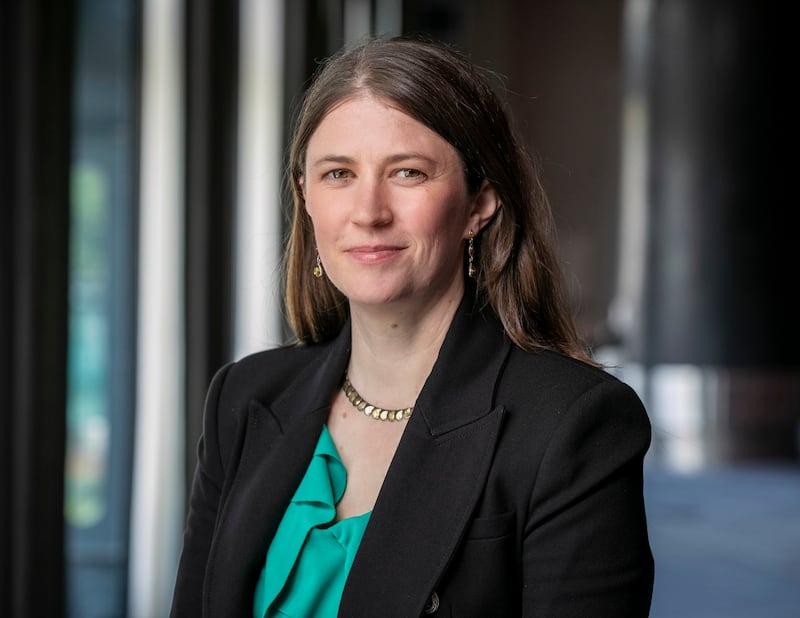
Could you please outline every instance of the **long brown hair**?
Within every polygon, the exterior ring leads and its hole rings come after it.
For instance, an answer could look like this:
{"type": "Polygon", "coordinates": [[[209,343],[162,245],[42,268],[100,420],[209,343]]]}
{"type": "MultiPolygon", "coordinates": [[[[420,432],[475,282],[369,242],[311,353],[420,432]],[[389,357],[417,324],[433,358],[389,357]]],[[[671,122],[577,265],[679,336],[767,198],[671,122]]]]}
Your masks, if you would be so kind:
{"type": "Polygon", "coordinates": [[[555,228],[551,210],[532,161],[511,130],[507,114],[486,76],[459,51],[445,44],[416,37],[373,38],[330,57],[317,72],[305,96],[296,121],[289,156],[288,183],[295,206],[285,265],[287,319],[301,342],[318,342],[330,339],[340,331],[348,312],[347,299],[324,277],[317,279],[310,276],[316,255],[312,224],[305,208],[301,187],[308,142],[321,121],[335,105],[360,94],[369,94],[386,101],[439,134],[455,148],[462,158],[468,190],[475,193],[485,179],[493,185],[501,202],[497,212],[479,236],[477,298],[497,314],[511,340],[525,350],[548,348],[592,362],[577,333],[557,255],[555,228]]]}

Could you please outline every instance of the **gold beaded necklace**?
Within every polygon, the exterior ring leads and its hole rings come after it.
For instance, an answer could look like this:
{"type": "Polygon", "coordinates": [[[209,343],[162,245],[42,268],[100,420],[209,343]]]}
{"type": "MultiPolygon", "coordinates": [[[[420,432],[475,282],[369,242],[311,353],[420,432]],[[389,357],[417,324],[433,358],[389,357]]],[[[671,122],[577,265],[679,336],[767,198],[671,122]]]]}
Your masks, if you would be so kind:
{"type": "Polygon", "coordinates": [[[390,410],[383,409],[368,402],[358,393],[350,382],[347,374],[345,374],[342,389],[347,398],[351,403],[355,407],[366,415],[374,419],[384,421],[400,421],[407,420],[411,415],[413,411],[413,406],[402,409],[390,410]]]}

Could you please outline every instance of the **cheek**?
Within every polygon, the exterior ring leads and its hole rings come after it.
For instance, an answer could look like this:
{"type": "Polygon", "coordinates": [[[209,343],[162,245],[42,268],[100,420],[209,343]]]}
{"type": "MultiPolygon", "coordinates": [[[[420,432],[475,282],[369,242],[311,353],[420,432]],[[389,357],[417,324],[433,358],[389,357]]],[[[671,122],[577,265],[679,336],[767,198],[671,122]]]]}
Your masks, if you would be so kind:
{"type": "Polygon", "coordinates": [[[309,191],[305,201],[305,210],[311,221],[315,229],[323,228],[331,224],[337,210],[336,208],[332,208],[330,202],[322,200],[313,191],[309,191]]]}
{"type": "Polygon", "coordinates": [[[430,230],[431,234],[442,239],[459,238],[463,235],[463,228],[467,225],[470,203],[462,194],[455,194],[446,197],[437,203],[435,208],[429,208],[421,210],[420,215],[425,221],[425,226],[430,230]]]}

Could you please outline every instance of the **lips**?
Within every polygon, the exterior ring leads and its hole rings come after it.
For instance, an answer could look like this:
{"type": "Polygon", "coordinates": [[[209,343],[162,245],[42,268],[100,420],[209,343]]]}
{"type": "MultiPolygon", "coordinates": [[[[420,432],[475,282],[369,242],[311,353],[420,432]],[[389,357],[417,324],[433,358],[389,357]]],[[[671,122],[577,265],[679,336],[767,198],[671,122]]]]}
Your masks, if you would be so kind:
{"type": "Polygon", "coordinates": [[[355,260],[362,263],[375,263],[385,261],[397,256],[405,249],[405,247],[396,245],[378,244],[380,245],[364,245],[351,247],[344,252],[349,255],[355,260]]]}

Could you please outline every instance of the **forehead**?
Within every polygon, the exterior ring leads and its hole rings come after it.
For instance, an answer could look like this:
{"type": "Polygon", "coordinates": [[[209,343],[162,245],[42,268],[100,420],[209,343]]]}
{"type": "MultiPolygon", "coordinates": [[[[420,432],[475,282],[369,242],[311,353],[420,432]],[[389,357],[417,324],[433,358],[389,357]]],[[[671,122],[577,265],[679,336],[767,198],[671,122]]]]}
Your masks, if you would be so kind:
{"type": "Polygon", "coordinates": [[[347,98],[331,108],[324,116],[313,132],[308,143],[308,154],[321,150],[340,149],[356,149],[361,147],[371,150],[377,149],[424,150],[440,156],[458,156],[456,150],[440,135],[389,101],[369,95],[347,98]]]}

